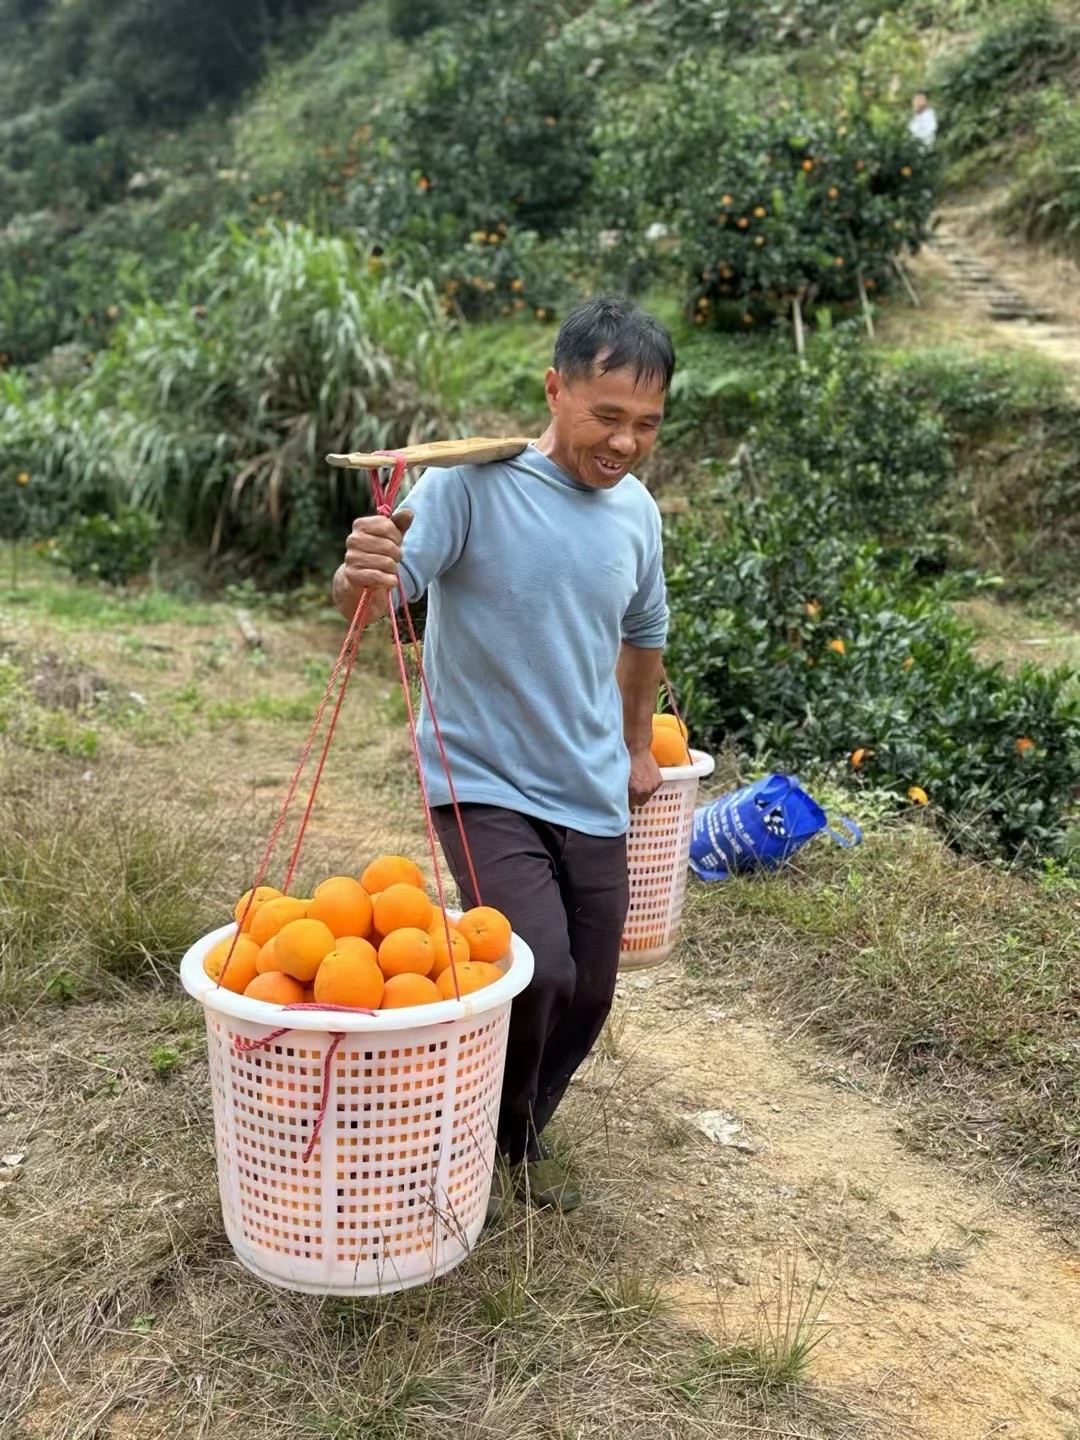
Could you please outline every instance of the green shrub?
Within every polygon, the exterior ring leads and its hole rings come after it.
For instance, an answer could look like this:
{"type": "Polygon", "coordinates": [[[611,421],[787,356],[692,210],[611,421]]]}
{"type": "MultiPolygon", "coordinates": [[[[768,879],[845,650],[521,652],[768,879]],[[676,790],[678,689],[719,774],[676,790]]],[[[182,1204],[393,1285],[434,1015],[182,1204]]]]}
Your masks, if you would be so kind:
{"type": "Polygon", "coordinates": [[[781,491],[753,499],[734,486],[703,510],[669,544],[668,574],[673,617],[668,660],[693,732],[707,748],[733,741],[745,752],[770,763],[794,765],[833,763],[903,795],[918,786],[959,843],[978,851],[1027,856],[1063,852],[1080,772],[1080,704],[1067,698],[1068,672],[1047,673],[1028,665],[1013,677],[974,659],[970,635],[951,610],[955,584],[917,585],[911,562],[885,558],[875,541],[858,541],[830,526],[831,493],[821,480],[815,494],[807,482],[798,496],[781,491]]]}
{"type": "Polygon", "coordinates": [[[798,495],[806,487],[817,495],[820,476],[827,476],[829,522],[842,533],[875,537],[887,546],[904,548],[913,557],[936,555],[940,548],[938,535],[952,473],[952,457],[943,420],[914,398],[904,380],[861,347],[854,332],[840,333],[811,347],[805,362],[785,360],[757,396],[757,418],[748,442],[754,465],[768,488],[798,495]]]}
{"type": "Polygon", "coordinates": [[[1030,129],[1030,121],[1036,110],[1032,99],[1050,80],[1072,69],[1080,58],[1080,28],[1065,25],[1045,0],[1036,0],[1013,7],[1000,23],[992,24],[973,46],[950,60],[940,76],[937,95],[943,144],[952,156],[962,156],[1007,136],[1012,144],[1030,129]]]}
{"type": "Polygon", "coordinates": [[[960,351],[920,351],[900,361],[900,385],[922,412],[938,416],[946,428],[953,454],[955,474],[945,509],[946,526],[961,545],[966,559],[1002,577],[1012,594],[1069,609],[1080,605],[1080,411],[1059,366],[1010,352],[990,351],[977,356],[960,351]]]}
{"type": "Polygon", "coordinates": [[[1080,111],[1073,88],[1047,87],[1039,94],[1035,110],[1035,146],[1031,155],[1024,160],[1020,176],[996,216],[1006,231],[1019,234],[1029,241],[1048,244],[1075,257],[1080,255],[1080,173],[1076,161],[1080,139],[1080,111]]]}
{"type": "Polygon", "coordinates": [[[120,587],[148,573],[154,558],[161,531],[161,523],[144,511],[123,507],[114,515],[101,513],[76,516],[59,535],[47,542],[45,552],[50,560],[62,566],[78,579],[93,579],[120,587]]]}
{"type": "Polygon", "coordinates": [[[389,0],[388,11],[388,24],[391,35],[404,40],[413,40],[436,26],[446,23],[451,17],[451,7],[448,0],[389,0]]]}

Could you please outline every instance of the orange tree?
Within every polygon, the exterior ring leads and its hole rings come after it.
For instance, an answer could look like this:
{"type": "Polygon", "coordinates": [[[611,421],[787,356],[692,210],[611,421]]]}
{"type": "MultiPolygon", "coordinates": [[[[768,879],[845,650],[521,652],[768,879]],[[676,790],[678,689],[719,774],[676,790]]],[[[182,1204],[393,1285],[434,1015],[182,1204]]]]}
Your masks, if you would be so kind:
{"type": "Polygon", "coordinates": [[[373,143],[358,163],[351,197],[357,220],[376,238],[423,245],[429,252],[448,254],[472,234],[500,233],[500,225],[547,236],[558,233],[574,220],[592,184],[594,88],[585,76],[579,53],[560,39],[558,28],[538,6],[470,13],[468,26],[440,28],[424,41],[414,80],[399,100],[386,105],[373,143]]]}
{"type": "Polygon", "coordinates": [[[900,127],[880,127],[867,118],[844,113],[828,118],[782,104],[771,116],[748,119],[728,113],[722,138],[682,199],[681,253],[690,273],[691,304],[701,324],[738,305],[747,324],[770,310],[785,308],[796,296],[810,302],[850,301],[857,296],[859,273],[871,293],[890,285],[893,256],[918,249],[925,238],[933,205],[937,165],[934,155],[900,127]]]}

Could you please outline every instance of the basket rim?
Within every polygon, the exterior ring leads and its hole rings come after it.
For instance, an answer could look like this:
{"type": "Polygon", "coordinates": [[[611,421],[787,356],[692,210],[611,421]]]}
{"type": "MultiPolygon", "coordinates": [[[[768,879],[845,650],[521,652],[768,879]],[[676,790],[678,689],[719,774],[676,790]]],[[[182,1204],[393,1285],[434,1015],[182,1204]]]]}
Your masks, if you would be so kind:
{"type": "MultiPolygon", "coordinates": [[[[180,977],[183,988],[209,1011],[242,1020],[267,1030],[280,1028],[283,1024],[296,1031],[389,1033],[459,1022],[501,1008],[527,987],[533,976],[534,960],[531,948],[516,934],[511,935],[510,963],[501,980],[457,1000],[399,1008],[367,1014],[309,1009],[295,1011],[276,1005],[268,1019],[266,1002],[253,1000],[217,984],[203,969],[203,958],[216,943],[236,932],[236,922],[230,922],[204,935],[189,948],[181,960],[180,977]]],[[[447,908],[447,914],[456,920],[462,912],[447,908]]]]}
{"type": "Polygon", "coordinates": [[[666,767],[659,767],[664,782],[704,778],[712,774],[715,768],[715,761],[713,755],[688,747],[693,763],[689,765],[666,767]]]}

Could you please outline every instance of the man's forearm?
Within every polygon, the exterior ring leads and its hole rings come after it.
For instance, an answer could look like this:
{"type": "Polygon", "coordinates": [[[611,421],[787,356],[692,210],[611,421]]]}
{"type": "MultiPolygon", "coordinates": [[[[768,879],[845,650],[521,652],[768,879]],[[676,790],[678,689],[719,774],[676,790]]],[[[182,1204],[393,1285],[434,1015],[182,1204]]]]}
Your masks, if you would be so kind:
{"type": "Polygon", "coordinates": [[[621,646],[617,669],[617,680],[622,698],[624,739],[630,754],[639,754],[649,750],[652,739],[652,722],[662,671],[662,651],[658,649],[643,649],[625,643],[621,646]]]}

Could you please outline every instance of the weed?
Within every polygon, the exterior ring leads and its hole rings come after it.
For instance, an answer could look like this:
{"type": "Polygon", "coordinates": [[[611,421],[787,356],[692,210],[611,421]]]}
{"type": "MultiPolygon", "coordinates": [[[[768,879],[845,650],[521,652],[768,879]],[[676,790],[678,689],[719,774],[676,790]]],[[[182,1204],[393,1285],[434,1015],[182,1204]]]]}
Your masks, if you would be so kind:
{"type": "Polygon", "coordinates": [[[180,1065],[181,1057],[180,1053],[176,1048],[165,1046],[158,1046],[151,1050],[149,1056],[150,1065],[156,1078],[163,1080],[169,1079],[180,1065]]]}

